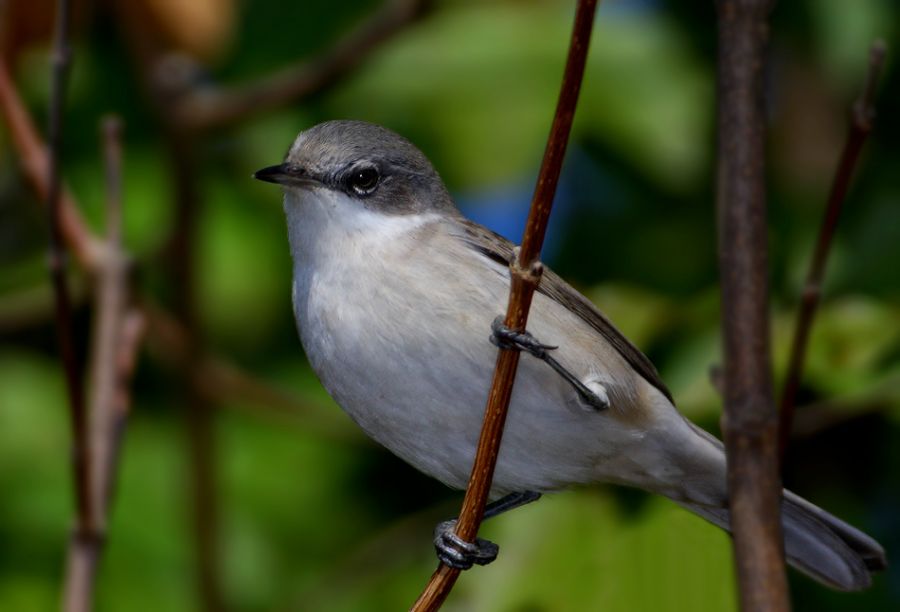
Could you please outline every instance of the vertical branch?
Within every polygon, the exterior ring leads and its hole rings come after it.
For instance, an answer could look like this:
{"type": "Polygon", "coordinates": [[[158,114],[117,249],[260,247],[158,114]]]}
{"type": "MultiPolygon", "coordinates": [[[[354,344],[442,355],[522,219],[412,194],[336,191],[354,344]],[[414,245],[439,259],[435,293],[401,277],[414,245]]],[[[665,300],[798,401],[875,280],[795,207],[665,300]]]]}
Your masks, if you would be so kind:
{"type": "Polygon", "coordinates": [[[96,308],[90,376],[90,419],[91,443],[94,461],[91,467],[93,488],[93,504],[97,511],[96,527],[105,531],[106,510],[111,478],[112,467],[115,462],[120,417],[116,397],[119,392],[118,383],[120,369],[117,365],[120,339],[126,316],[128,297],[127,260],[122,250],[121,233],[121,167],[122,163],[121,124],[118,118],[109,117],[102,124],[103,146],[106,170],[106,251],[96,277],[95,298],[96,308]]]}
{"type": "Polygon", "coordinates": [[[121,158],[120,125],[118,119],[108,119],[103,126],[103,146],[106,165],[106,200],[107,234],[103,257],[97,261],[95,293],[95,320],[90,363],[90,398],[86,434],[91,451],[90,462],[83,467],[89,474],[92,487],[88,492],[92,513],[85,528],[77,531],[70,543],[62,607],[68,612],[85,612],[92,609],[97,571],[104,543],[110,493],[118,462],[118,452],[128,405],[128,386],[143,331],[143,315],[130,309],[126,262],[121,243],[121,158]]]}
{"type": "Polygon", "coordinates": [[[216,502],[215,433],[213,427],[213,408],[207,396],[203,392],[199,369],[193,366],[201,362],[201,333],[196,315],[194,261],[199,215],[202,205],[202,198],[198,184],[198,171],[195,158],[196,146],[194,135],[170,122],[168,115],[162,110],[161,115],[175,188],[176,228],[168,249],[169,268],[175,281],[175,315],[188,331],[186,347],[189,367],[182,372],[181,388],[186,408],[186,418],[189,483],[193,506],[191,510],[195,542],[197,585],[203,608],[209,612],[225,609],[218,574],[218,508],[216,502]]]}
{"type": "MultiPolygon", "coordinates": [[[[57,332],[66,379],[73,444],[72,463],[76,503],[76,521],[69,550],[76,554],[88,547],[94,531],[93,519],[95,515],[91,494],[90,453],[87,418],[82,372],[78,362],[72,323],[72,311],[66,276],[66,254],[62,239],[61,205],[62,183],[60,165],[62,151],[63,115],[66,88],[71,60],[71,50],[69,45],[70,5],[67,0],[58,0],[52,58],[52,75],[48,134],[49,144],[47,206],[50,220],[49,265],[54,295],[57,332]]],[[[67,582],[64,602],[68,610],[81,610],[80,601],[89,600],[90,592],[83,596],[75,592],[75,603],[71,606],[69,585],[91,584],[91,577],[79,571],[82,565],[72,561],[70,556],[69,575],[74,582],[67,582]]]]}
{"type": "MultiPolygon", "coordinates": [[[[510,266],[511,288],[504,324],[509,328],[521,331],[525,329],[533,295],[541,279],[542,267],[539,257],[570,132],[584,71],[597,0],[579,0],[559,98],[526,225],[522,245],[510,266]]],[[[474,541],[482,519],[496,464],[519,358],[518,350],[499,349],[472,471],[455,532],[463,541],[474,541]]],[[[436,610],[443,604],[459,575],[460,570],[440,564],[412,609],[418,612],[436,610]]]]}
{"type": "Polygon", "coordinates": [[[201,340],[195,313],[194,249],[200,211],[203,205],[196,160],[198,134],[187,126],[178,124],[174,107],[177,92],[158,78],[158,67],[161,55],[158,44],[144,26],[140,12],[129,2],[116,3],[117,15],[124,31],[124,36],[141,76],[144,91],[158,120],[170,167],[170,179],[174,188],[175,228],[167,247],[167,264],[174,282],[173,312],[187,333],[185,339],[185,367],[178,372],[178,392],[185,407],[189,497],[193,505],[189,510],[195,541],[195,561],[197,588],[201,608],[208,611],[222,610],[224,606],[217,570],[219,556],[217,544],[218,526],[215,485],[215,443],[212,408],[208,398],[203,394],[198,365],[202,358],[201,340]]]}
{"type": "Polygon", "coordinates": [[[78,360],[72,323],[71,303],[66,276],[66,254],[62,239],[61,220],[61,175],[60,166],[63,130],[63,112],[66,88],[71,60],[71,50],[69,45],[70,9],[68,0],[58,0],[55,30],[49,124],[48,130],[49,150],[47,207],[50,219],[49,265],[55,300],[56,324],[67,385],[73,441],[73,463],[77,516],[77,531],[88,530],[90,518],[93,514],[90,496],[89,454],[83,376],[78,360]]]}
{"type": "Polygon", "coordinates": [[[810,331],[821,295],[821,288],[826,264],[845,198],[862,148],[872,129],[875,115],[874,102],[876,88],[886,52],[884,41],[877,41],[871,46],[867,77],[862,91],[852,107],[847,137],[833,181],[815,249],[806,277],[792,342],[787,373],[780,400],[780,454],[783,461],[792,429],[796,395],[800,385],[810,331]]]}
{"type": "Polygon", "coordinates": [[[789,607],[780,516],[781,486],[778,468],[778,422],[773,398],[769,342],[765,176],[764,68],[771,0],[718,0],[719,26],[718,107],[718,176],[717,197],[724,353],[725,409],[723,427],[727,453],[730,514],[742,610],[788,611],[789,607]]]}

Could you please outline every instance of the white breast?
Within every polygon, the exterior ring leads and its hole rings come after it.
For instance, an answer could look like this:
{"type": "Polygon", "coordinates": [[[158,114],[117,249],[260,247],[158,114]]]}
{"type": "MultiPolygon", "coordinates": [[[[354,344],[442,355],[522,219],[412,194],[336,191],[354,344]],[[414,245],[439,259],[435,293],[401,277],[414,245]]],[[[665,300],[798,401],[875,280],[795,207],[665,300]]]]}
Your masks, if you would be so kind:
{"type": "MultiPolygon", "coordinates": [[[[356,200],[323,189],[287,197],[285,202],[295,266],[293,296],[299,332],[310,363],[333,398],[371,437],[421,470],[456,488],[464,487],[468,479],[497,350],[489,341],[490,322],[507,307],[508,277],[506,270],[454,239],[434,214],[391,216],[365,210],[356,200]]],[[[493,489],[495,496],[509,491],[558,489],[576,483],[612,480],[651,488],[656,481],[677,481],[681,476],[678,466],[664,458],[665,449],[645,440],[649,430],[588,409],[574,400],[574,390],[543,363],[524,355],[519,368],[493,489]]],[[[642,379],[580,319],[542,294],[537,294],[528,328],[542,341],[562,345],[555,356],[579,375],[630,386],[659,404],[661,419],[648,421],[654,429],[667,428],[669,437],[684,423],[659,392],[642,379]],[[578,342],[560,342],[561,337],[575,330],[578,342]]]]}

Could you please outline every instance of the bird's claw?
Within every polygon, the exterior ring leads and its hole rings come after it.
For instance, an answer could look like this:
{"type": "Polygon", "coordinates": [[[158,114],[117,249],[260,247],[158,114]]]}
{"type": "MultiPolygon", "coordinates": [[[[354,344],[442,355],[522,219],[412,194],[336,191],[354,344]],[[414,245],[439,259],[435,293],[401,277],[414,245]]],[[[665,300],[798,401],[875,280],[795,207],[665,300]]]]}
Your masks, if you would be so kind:
{"type": "Polygon", "coordinates": [[[500,548],[497,544],[481,538],[476,538],[474,543],[465,541],[456,534],[455,529],[457,521],[454,519],[441,522],[435,527],[433,540],[436,552],[440,561],[447,566],[462,570],[470,569],[474,564],[487,565],[496,559],[500,548]]]}
{"type": "Polygon", "coordinates": [[[524,351],[547,363],[575,389],[581,399],[596,410],[601,411],[609,408],[610,404],[606,389],[601,385],[595,390],[588,386],[556,360],[549,352],[558,348],[558,346],[543,344],[527,331],[516,331],[506,326],[502,316],[498,316],[492,323],[490,341],[499,348],[524,351]]]}
{"type": "Polygon", "coordinates": [[[499,316],[493,320],[491,327],[492,333],[490,338],[492,343],[500,348],[524,351],[540,359],[545,359],[547,351],[556,349],[559,347],[540,343],[529,331],[516,331],[506,326],[502,316],[499,316]]]}

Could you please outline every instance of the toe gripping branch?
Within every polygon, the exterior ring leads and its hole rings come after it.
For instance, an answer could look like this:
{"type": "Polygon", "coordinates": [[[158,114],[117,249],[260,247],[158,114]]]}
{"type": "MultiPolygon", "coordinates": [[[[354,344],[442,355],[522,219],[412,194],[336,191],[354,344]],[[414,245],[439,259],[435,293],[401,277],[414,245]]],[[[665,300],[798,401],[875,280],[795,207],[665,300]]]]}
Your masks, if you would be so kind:
{"type": "Polygon", "coordinates": [[[597,410],[606,410],[609,406],[608,400],[599,396],[586,386],[573,374],[547,352],[559,347],[541,343],[533,335],[526,331],[518,332],[504,325],[502,316],[498,316],[492,323],[491,327],[492,331],[491,342],[500,348],[505,349],[524,351],[546,363],[575,389],[585,402],[597,410]]]}
{"type": "MultiPolygon", "coordinates": [[[[474,564],[487,565],[496,559],[499,551],[498,545],[488,540],[478,537],[474,543],[465,541],[455,533],[456,519],[451,519],[440,523],[435,527],[433,543],[439,560],[447,566],[462,570],[470,569],[474,564]]],[[[509,494],[485,506],[484,519],[488,519],[510,510],[532,502],[540,498],[542,494],[532,491],[523,491],[509,494]]]]}

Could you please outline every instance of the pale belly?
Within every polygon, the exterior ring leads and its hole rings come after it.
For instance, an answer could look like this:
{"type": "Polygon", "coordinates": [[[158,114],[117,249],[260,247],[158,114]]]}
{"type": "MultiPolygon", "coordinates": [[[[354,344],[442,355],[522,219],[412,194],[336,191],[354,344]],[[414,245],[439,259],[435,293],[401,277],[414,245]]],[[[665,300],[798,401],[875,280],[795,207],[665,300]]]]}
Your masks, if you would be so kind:
{"type": "MultiPolygon", "coordinates": [[[[497,351],[489,340],[491,320],[505,309],[508,285],[502,273],[487,271],[461,291],[423,280],[423,271],[412,269],[380,275],[378,266],[366,270],[379,281],[367,284],[373,290],[363,293],[358,284],[359,270],[339,270],[327,278],[299,274],[293,291],[301,338],[313,369],[334,399],[372,438],[420,470],[455,488],[464,488],[469,477],[497,351]]],[[[644,441],[647,431],[612,416],[617,406],[604,413],[583,405],[574,390],[545,364],[528,355],[522,355],[491,495],[523,490],[546,491],[601,480],[646,486],[657,480],[677,478],[678,474],[647,473],[646,465],[657,465],[650,471],[671,469],[654,457],[660,451],[652,441],[644,441]]],[[[528,328],[542,341],[558,345],[561,325],[570,324],[556,302],[537,294],[528,328]]],[[[582,346],[560,347],[555,356],[573,367],[579,376],[604,372],[604,367],[582,346]]],[[[610,384],[633,384],[633,380],[617,381],[610,375],[610,384]]],[[[623,369],[622,379],[634,374],[623,369]]]]}

